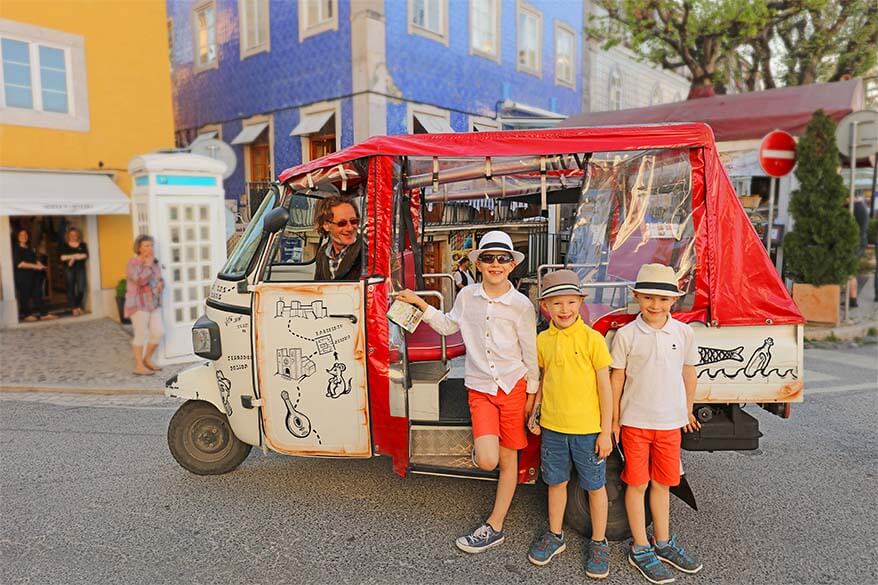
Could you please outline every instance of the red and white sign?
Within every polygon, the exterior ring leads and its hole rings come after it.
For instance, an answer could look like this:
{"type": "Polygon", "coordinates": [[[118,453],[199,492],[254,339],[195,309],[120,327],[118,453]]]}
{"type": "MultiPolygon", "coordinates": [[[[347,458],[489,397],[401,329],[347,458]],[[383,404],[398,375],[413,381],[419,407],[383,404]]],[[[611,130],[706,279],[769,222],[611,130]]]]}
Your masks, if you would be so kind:
{"type": "Polygon", "coordinates": [[[792,171],[796,163],[796,142],[792,135],[782,130],[776,130],[767,134],[762,140],[759,151],[759,162],[762,169],[771,177],[782,177],[792,171]]]}

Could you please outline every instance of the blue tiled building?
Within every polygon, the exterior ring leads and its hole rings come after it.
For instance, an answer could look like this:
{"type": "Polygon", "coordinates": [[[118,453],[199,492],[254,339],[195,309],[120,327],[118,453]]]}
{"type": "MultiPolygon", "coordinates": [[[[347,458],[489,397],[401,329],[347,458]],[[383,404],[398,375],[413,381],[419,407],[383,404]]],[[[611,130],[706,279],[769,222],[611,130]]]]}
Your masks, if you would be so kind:
{"type": "Polygon", "coordinates": [[[583,8],[580,0],[202,0],[167,0],[177,138],[181,147],[212,136],[233,144],[239,160],[236,172],[226,180],[227,197],[239,197],[288,167],[377,135],[413,132],[465,131],[553,125],[563,118],[581,110],[583,93],[581,71],[583,8]]]}

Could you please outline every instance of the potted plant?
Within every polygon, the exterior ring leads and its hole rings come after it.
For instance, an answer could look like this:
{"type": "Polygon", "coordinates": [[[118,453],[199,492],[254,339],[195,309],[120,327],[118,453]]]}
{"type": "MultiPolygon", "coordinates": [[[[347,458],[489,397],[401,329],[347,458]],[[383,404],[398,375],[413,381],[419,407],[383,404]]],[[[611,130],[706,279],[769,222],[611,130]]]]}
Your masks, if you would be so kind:
{"type": "Polygon", "coordinates": [[[808,321],[837,324],[839,320],[840,287],[857,269],[859,229],[846,204],[848,195],[839,171],[839,157],[835,140],[835,123],[819,109],[813,116],[797,146],[797,166],[795,171],[800,187],[791,194],[790,211],[795,227],[784,237],[785,273],[794,280],[793,298],[808,321]]]}
{"type": "Polygon", "coordinates": [[[127,280],[123,278],[118,281],[118,282],[115,288],[115,296],[120,322],[124,324],[129,324],[131,320],[124,316],[124,312],[125,298],[127,290],[127,280]]]}

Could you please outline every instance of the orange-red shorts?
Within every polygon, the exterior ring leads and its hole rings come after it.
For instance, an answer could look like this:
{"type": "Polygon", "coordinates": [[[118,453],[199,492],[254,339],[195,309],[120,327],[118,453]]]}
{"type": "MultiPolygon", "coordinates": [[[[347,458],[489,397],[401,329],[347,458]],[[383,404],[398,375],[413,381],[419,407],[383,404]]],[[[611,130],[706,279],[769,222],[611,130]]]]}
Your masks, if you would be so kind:
{"type": "Polygon", "coordinates": [[[680,429],[662,430],[654,430],[623,426],[621,430],[621,443],[625,461],[621,477],[627,485],[641,485],[653,480],[663,485],[676,486],[680,481],[680,461],[681,433],[680,429]]]}
{"type": "Polygon", "coordinates": [[[468,389],[468,401],[471,414],[473,439],[486,435],[494,435],[499,436],[499,444],[504,447],[516,450],[522,449],[527,446],[527,440],[525,426],[525,410],[527,397],[526,390],[527,386],[526,379],[522,377],[508,395],[500,388],[495,396],[468,389]]]}

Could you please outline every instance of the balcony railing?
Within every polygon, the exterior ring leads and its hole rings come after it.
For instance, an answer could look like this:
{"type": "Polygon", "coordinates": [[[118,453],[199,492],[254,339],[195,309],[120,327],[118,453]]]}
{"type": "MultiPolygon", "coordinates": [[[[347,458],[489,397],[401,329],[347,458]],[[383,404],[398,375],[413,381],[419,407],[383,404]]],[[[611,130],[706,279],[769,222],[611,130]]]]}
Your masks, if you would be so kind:
{"type": "Polygon", "coordinates": [[[425,207],[425,216],[424,220],[426,228],[458,227],[484,224],[486,225],[507,223],[540,217],[540,205],[499,199],[485,199],[481,200],[437,202],[427,203],[425,207]]]}

